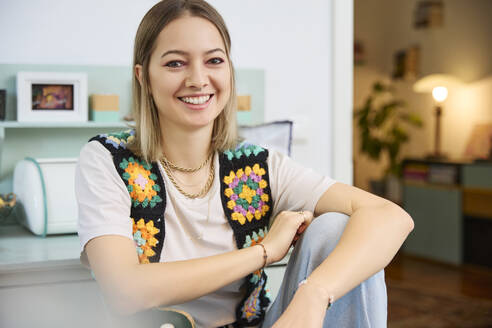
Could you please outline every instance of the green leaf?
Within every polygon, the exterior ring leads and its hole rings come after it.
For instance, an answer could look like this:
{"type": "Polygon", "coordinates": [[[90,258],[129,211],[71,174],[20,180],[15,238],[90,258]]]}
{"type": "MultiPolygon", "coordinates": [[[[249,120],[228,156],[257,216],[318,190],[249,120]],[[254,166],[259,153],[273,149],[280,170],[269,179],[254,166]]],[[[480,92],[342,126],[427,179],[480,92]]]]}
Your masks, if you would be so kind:
{"type": "Polygon", "coordinates": [[[405,122],[414,126],[418,127],[422,127],[423,125],[423,120],[417,114],[413,113],[401,113],[400,116],[401,119],[405,122]]]}
{"type": "Polygon", "coordinates": [[[386,88],[385,87],[382,83],[378,81],[379,82],[374,83],[373,86],[373,92],[375,93],[379,93],[385,91],[386,88]]]}
{"type": "Polygon", "coordinates": [[[376,114],[374,118],[373,123],[375,127],[380,127],[387,119],[391,117],[392,113],[397,109],[398,104],[395,102],[390,102],[382,107],[376,114]]]}

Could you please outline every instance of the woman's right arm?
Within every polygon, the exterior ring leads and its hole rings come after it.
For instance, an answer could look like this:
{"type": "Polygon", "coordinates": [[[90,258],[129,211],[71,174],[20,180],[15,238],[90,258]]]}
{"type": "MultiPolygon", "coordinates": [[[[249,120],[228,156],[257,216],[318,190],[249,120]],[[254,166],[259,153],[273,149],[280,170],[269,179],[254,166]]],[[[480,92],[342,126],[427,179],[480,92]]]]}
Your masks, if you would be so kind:
{"type": "Polygon", "coordinates": [[[243,249],[209,257],[183,261],[158,263],[140,264],[136,252],[134,242],[126,237],[114,235],[105,235],[90,240],[86,246],[86,251],[91,268],[110,306],[119,314],[130,314],[157,306],[164,306],[183,303],[195,299],[219,289],[237,280],[262,267],[263,263],[263,249],[259,246],[243,249]]]}
{"type": "MultiPolygon", "coordinates": [[[[200,297],[217,290],[257,270],[263,266],[263,248],[259,245],[218,255],[191,260],[159,263],[139,264],[133,241],[125,237],[113,235],[107,235],[91,239],[85,247],[90,265],[101,288],[106,298],[113,309],[120,314],[130,314],[157,306],[163,306],[183,303],[200,297]]],[[[269,232],[262,243],[267,251],[268,258],[267,265],[282,259],[286,254],[297,232],[303,224],[308,225],[312,219],[312,213],[306,212],[304,216],[296,212],[281,212],[276,218],[269,232]]]]}

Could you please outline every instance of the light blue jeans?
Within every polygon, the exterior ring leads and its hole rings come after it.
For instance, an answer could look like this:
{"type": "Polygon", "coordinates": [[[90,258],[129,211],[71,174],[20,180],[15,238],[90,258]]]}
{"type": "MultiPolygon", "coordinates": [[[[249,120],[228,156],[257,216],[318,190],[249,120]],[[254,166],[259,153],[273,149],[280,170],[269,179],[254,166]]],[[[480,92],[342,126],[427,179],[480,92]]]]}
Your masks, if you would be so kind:
{"type": "MultiPolygon", "coordinates": [[[[338,213],[327,213],[316,218],[305,231],[297,243],[292,253],[286,269],[279,293],[267,313],[261,328],[270,328],[285,310],[293,297],[300,281],[304,280],[317,268],[336,246],[348,221],[348,216],[338,213]]],[[[334,302],[330,309],[326,311],[323,327],[350,328],[362,327],[367,328],[383,328],[387,326],[387,297],[383,269],[334,302]]]]}

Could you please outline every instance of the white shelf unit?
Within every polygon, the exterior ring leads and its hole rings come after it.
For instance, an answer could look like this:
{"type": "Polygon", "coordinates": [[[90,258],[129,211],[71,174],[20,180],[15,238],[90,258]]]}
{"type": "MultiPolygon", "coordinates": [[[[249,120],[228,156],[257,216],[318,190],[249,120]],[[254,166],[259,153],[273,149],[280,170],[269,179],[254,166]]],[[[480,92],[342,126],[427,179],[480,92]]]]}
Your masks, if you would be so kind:
{"type": "MultiPolygon", "coordinates": [[[[32,141],[40,145],[38,152],[36,147],[29,148],[31,153],[44,153],[41,149],[46,150],[43,146],[42,141],[35,136],[31,130],[36,129],[42,129],[42,135],[55,135],[58,129],[69,129],[74,131],[67,138],[59,139],[67,143],[66,146],[71,147],[74,143],[72,134],[81,136],[83,129],[116,130],[123,130],[128,129],[133,122],[122,121],[116,122],[94,122],[90,121],[84,122],[29,122],[7,121],[0,121],[0,176],[2,179],[0,182],[0,189],[4,192],[10,192],[12,182],[10,175],[13,170],[14,161],[24,157],[24,154],[20,155],[18,150],[24,147],[20,141],[16,142],[15,138],[27,140],[25,136],[30,134],[32,141]],[[10,133],[14,136],[14,144],[12,144],[12,137],[10,133]],[[4,155],[8,151],[4,159],[4,155]]],[[[58,143],[56,147],[66,149],[65,146],[58,143]]],[[[46,155],[52,157],[53,153],[46,155]]]]}

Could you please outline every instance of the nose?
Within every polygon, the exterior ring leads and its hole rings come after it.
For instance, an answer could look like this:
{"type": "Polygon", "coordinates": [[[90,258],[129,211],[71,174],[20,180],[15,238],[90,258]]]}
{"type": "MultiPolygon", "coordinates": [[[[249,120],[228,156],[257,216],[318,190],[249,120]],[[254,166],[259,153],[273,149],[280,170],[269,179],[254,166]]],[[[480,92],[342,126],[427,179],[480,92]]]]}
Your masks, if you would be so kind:
{"type": "Polygon", "coordinates": [[[193,88],[197,88],[200,89],[208,85],[208,79],[206,71],[206,68],[203,67],[199,64],[195,64],[190,67],[190,71],[188,76],[185,81],[185,87],[193,88]]]}

